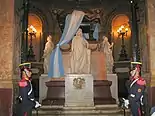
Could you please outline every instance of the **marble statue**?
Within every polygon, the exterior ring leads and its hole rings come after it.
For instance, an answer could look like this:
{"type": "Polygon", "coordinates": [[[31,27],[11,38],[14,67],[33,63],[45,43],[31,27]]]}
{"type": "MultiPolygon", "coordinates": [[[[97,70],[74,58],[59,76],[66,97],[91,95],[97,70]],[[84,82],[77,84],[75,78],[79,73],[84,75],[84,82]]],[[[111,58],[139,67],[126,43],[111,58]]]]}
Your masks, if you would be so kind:
{"type": "Polygon", "coordinates": [[[90,73],[90,54],[91,52],[89,48],[88,50],[89,44],[86,39],[84,39],[82,31],[83,30],[79,28],[77,32],[75,37],[74,37],[72,41],[71,52],[71,73],[82,74],[86,74],[90,73]]]}
{"type": "Polygon", "coordinates": [[[52,50],[53,52],[54,46],[54,45],[52,41],[52,37],[50,34],[47,38],[47,41],[45,45],[43,57],[44,59],[44,73],[48,73],[49,67],[50,62],[49,64],[50,61],[50,57],[52,50]]]}
{"type": "Polygon", "coordinates": [[[111,45],[108,41],[108,38],[105,36],[103,36],[103,41],[101,45],[101,48],[100,48],[102,52],[103,52],[105,57],[106,67],[107,73],[111,74],[112,72],[113,74],[113,68],[114,62],[112,52],[112,48],[114,44],[112,42],[111,45]]]}

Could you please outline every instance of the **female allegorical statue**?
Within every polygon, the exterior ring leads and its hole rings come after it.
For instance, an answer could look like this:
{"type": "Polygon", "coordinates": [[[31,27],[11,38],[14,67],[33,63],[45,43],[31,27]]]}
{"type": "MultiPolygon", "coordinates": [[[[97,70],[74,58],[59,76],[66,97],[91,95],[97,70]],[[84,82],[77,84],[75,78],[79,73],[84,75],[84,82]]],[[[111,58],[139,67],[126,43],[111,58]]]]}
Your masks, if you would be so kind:
{"type": "Polygon", "coordinates": [[[47,38],[47,41],[45,45],[43,57],[44,59],[44,73],[48,73],[50,61],[50,56],[54,48],[54,45],[52,41],[52,37],[50,34],[47,38]]]}
{"type": "Polygon", "coordinates": [[[87,41],[83,36],[82,29],[79,28],[77,32],[75,37],[74,37],[72,41],[71,52],[71,73],[83,74],[87,74],[90,73],[90,55],[91,51],[88,49],[89,43],[87,41]]]}

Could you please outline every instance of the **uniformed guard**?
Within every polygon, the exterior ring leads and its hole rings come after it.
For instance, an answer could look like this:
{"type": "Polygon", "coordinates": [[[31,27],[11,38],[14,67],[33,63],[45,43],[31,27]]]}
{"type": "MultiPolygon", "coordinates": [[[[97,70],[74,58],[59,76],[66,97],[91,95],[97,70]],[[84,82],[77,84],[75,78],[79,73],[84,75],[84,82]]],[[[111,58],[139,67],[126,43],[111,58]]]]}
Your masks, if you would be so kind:
{"type": "Polygon", "coordinates": [[[31,82],[31,77],[32,71],[30,70],[31,66],[31,63],[24,63],[19,65],[21,75],[21,79],[18,83],[19,87],[19,96],[18,98],[20,102],[19,104],[19,108],[17,109],[19,109],[18,116],[31,116],[32,114],[32,109],[34,108],[38,108],[42,105],[40,104],[39,103],[39,102],[35,100],[33,92],[33,90],[31,82]]]}
{"type": "Polygon", "coordinates": [[[144,91],[146,86],[146,82],[140,75],[141,67],[141,63],[139,62],[131,62],[131,64],[133,68],[130,73],[131,75],[130,80],[128,82],[128,87],[127,85],[129,95],[128,97],[131,108],[132,115],[135,116],[142,116],[142,114],[143,116],[141,107],[143,104],[144,91]]]}

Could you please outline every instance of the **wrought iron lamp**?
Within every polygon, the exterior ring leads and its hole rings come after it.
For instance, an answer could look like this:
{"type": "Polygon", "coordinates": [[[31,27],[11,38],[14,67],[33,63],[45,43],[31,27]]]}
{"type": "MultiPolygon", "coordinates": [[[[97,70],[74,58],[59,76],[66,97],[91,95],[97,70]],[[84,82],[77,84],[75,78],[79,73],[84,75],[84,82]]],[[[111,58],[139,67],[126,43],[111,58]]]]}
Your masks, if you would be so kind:
{"type": "Polygon", "coordinates": [[[30,37],[30,42],[28,51],[27,60],[28,61],[35,61],[35,57],[33,49],[32,41],[33,37],[36,37],[36,32],[38,31],[34,28],[35,27],[31,25],[28,29],[28,30],[30,37]]]}
{"type": "Polygon", "coordinates": [[[124,28],[126,27],[123,25],[120,27],[119,27],[118,31],[117,29],[118,37],[121,37],[122,41],[120,54],[118,55],[120,55],[119,60],[120,61],[124,61],[129,59],[127,58],[128,56],[126,52],[124,41],[124,37],[126,36],[127,37],[128,28],[124,28]]]}

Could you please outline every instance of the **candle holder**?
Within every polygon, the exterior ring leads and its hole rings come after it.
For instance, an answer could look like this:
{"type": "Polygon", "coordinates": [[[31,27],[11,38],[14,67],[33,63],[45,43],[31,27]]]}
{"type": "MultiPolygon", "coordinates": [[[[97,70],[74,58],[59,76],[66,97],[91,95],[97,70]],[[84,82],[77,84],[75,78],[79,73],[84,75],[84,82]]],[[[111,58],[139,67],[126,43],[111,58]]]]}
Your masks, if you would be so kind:
{"type": "Polygon", "coordinates": [[[27,56],[27,61],[35,61],[35,55],[33,50],[33,46],[32,41],[34,36],[36,39],[36,34],[37,30],[31,25],[29,29],[28,27],[28,31],[30,36],[30,42],[27,56]]]}
{"type": "Polygon", "coordinates": [[[128,56],[126,52],[124,41],[124,37],[126,36],[127,37],[128,28],[126,28],[122,25],[117,31],[118,35],[118,37],[121,37],[122,41],[120,55],[119,53],[120,57],[119,55],[119,61],[123,61],[128,60],[128,56]]]}

